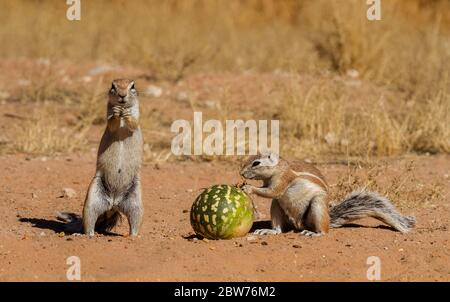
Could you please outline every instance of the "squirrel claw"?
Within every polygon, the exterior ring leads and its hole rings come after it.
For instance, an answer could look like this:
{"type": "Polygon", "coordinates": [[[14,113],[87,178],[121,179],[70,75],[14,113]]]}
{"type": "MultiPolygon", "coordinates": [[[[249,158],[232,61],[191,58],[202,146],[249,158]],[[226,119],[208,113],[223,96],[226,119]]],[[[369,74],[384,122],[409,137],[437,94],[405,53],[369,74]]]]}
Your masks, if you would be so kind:
{"type": "Polygon", "coordinates": [[[255,230],[254,233],[256,235],[276,235],[280,233],[278,230],[272,229],[257,229],[259,230],[255,230]]]}
{"type": "Polygon", "coordinates": [[[132,115],[131,112],[130,108],[124,108],[122,111],[122,117],[127,117],[132,115]]]}
{"type": "Polygon", "coordinates": [[[304,230],[300,232],[300,234],[308,237],[316,237],[324,235],[324,233],[322,232],[313,232],[308,230],[304,230]]]}
{"type": "Polygon", "coordinates": [[[241,188],[241,189],[247,184],[244,179],[243,181],[241,181],[235,184],[235,185],[237,188],[241,188]]]}
{"type": "Polygon", "coordinates": [[[242,190],[246,193],[248,194],[252,194],[253,192],[253,186],[246,184],[242,186],[241,189],[242,190]]]}
{"type": "Polygon", "coordinates": [[[119,117],[121,115],[122,109],[119,107],[116,106],[112,108],[113,114],[113,116],[119,117]]]}

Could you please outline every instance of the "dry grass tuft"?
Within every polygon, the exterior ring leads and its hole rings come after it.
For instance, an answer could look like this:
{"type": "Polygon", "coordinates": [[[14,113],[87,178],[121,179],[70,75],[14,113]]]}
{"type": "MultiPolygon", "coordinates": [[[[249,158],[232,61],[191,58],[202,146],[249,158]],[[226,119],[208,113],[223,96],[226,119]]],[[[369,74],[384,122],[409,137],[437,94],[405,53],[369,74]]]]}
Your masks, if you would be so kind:
{"type": "Polygon", "coordinates": [[[280,89],[282,92],[275,115],[282,121],[283,133],[283,147],[285,152],[289,154],[323,154],[345,155],[366,157],[371,155],[382,156],[398,155],[410,152],[427,153],[450,152],[450,96],[448,88],[443,85],[433,97],[427,97],[403,100],[388,92],[369,90],[362,95],[356,95],[347,86],[349,80],[339,81],[327,80],[308,86],[300,85],[294,81],[289,82],[280,89]]]}
{"type": "Polygon", "coordinates": [[[50,108],[46,108],[32,114],[34,117],[21,123],[17,126],[16,137],[13,146],[14,150],[26,153],[51,155],[60,152],[71,152],[79,149],[86,144],[86,131],[90,128],[82,127],[61,127],[61,123],[59,119],[55,117],[54,113],[50,108]]]}
{"type": "Polygon", "coordinates": [[[390,175],[386,172],[390,171],[388,163],[367,163],[363,170],[359,165],[348,166],[348,172],[339,178],[336,184],[332,185],[331,193],[334,200],[338,201],[343,199],[347,194],[358,188],[364,188],[381,194],[386,196],[398,206],[410,208],[418,206],[426,207],[433,206],[445,199],[444,192],[445,187],[443,183],[437,181],[429,183],[421,181],[415,174],[415,165],[414,161],[408,161],[401,170],[394,175],[390,175]]]}

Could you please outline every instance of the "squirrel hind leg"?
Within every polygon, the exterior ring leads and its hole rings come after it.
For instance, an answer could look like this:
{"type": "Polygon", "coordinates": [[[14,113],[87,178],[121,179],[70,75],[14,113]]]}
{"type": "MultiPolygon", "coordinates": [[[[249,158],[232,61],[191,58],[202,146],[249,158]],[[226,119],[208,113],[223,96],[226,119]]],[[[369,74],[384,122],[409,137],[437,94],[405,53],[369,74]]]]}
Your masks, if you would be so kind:
{"type": "Polygon", "coordinates": [[[293,229],[293,226],[289,220],[289,218],[286,214],[285,212],[280,205],[278,200],[273,198],[270,211],[271,217],[271,219],[272,229],[277,230],[280,232],[278,233],[286,232],[293,229]]]}
{"type": "Polygon", "coordinates": [[[129,190],[124,196],[123,200],[119,205],[119,210],[127,217],[129,225],[129,231],[131,236],[137,236],[140,230],[142,222],[144,211],[141,196],[141,185],[139,180],[135,180],[135,181],[129,190]]]}
{"type": "Polygon", "coordinates": [[[287,216],[283,209],[281,207],[277,199],[273,199],[272,202],[270,211],[271,219],[272,229],[259,229],[254,231],[254,235],[277,235],[292,229],[292,225],[291,225],[287,216]]]}
{"type": "MultiPolygon", "coordinates": [[[[108,197],[102,183],[101,179],[98,177],[94,177],[89,187],[85,203],[83,209],[83,216],[82,220],[83,228],[84,233],[89,236],[94,236],[96,226],[98,218],[109,210],[110,206],[108,201],[108,197]]],[[[96,227],[101,228],[101,225],[96,227]]]]}
{"type": "Polygon", "coordinates": [[[311,201],[307,211],[304,216],[298,219],[303,219],[302,224],[305,229],[301,233],[302,235],[311,236],[320,236],[324,234],[328,233],[330,225],[330,219],[327,206],[324,199],[325,197],[314,197],[311,201]]]}

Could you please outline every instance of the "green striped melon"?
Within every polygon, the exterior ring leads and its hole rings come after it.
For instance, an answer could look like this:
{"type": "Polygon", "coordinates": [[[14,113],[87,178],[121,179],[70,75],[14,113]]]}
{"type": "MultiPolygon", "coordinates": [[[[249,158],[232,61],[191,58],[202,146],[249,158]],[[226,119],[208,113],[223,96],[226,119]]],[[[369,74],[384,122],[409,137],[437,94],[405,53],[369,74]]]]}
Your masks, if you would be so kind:
{"type": "Polygon", "coordinates": [[[191,208],[190,217],[191,224],[194,230],[197,234],[209,239],[227,239],[245,236],[251,228],[253,223],[253,205],[247,194],[237,187],[228,185],[215,185],[204,190],[196,199],[191,208]]]}

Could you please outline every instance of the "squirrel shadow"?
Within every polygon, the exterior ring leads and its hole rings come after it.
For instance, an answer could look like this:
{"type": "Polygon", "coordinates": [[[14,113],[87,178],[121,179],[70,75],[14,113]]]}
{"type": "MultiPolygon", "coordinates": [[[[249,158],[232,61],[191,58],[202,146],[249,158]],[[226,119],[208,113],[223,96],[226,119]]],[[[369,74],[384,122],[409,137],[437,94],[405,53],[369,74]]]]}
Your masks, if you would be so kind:
{"type": "MultiPolygon", "coordinates": [[[[385,225],[371,226],[367,226],[353,223],[349,223],[339,227],[342,228],[363,228],[382,229],[391,230],[395,231],[395,229],[391,227],[385,225]]],[[[270,220],[262,220],[260,221],[256,221],[254,222],[252,227],[249,232],[249,234],[250,234],[259,229],[270,229],[272,228],[270,220]]],[[[194,239],[202,240],[203,238],[202,236],[195,234],[189,234],[181,237],[185,238],[183,239],[190,241],[194,239]]],[[[287,230],[287,232],[292,232],[297,233],[299,232],[293,229],[289,229],[291,230],[287,230]]]]}
{"type": "Polygon", "coordinates": [[[369,226],[352,223],[349,223],[345,224],[338,228],[363,228],[380,229],[384,229],[394,231],[396,231],[396,229],[392,227],[385,225],[369,226]]]}
{"type": "Polygon", "coordinates": [[[65,223],[53,220],[50,220],[38,218],[19,218],[18,220],[21,222],[27,223],[31,223],[33,227],[41,229],[48,229],[54,231],[55,233],[66,232],[65,227],[65,223]]]}
{"type": "Polygon", "coordinates": [[[253,225],[249,232],[251,233],[255,231],[255,230],[262,229],[271,229],[272,227],[271,221],[269,220],[262,220],[258,221],[254,221],[253,225]]]}
{"type": "MultiPolygon", "coordinates": [[[[19,222],[28,223],[32,224],[32,227],[41,229],[45,229],[54,231],[55,233],[59,233],[63,232],[68,235],[77,234],[81,234],[81,219],[78,214],[72,213],[66,213],[75,219],[73,222],[67,222],[60,220],[52,220],[40,218],[27,218],[23,217],[18,219],[19,222]]],[[[122,236],[116,233],[110,232],[96,232],[103,235],[114,236],[122,236]]]]}
{"type": "MultiPolygon", "coordinates": [[[[349,223],[345,224],[338,228],[364,228],[379,229],[383,229],[396,231],[395,229],[391,227],[386,225],[368,226],[358,224],[354,223],[349,223]]],[[[251,233],[259,229],[270,229],[272,228],[271,221],[269,220],[262,220],[260,221],[255,221],[249,233],[251,233]]],[[[293,229],[291,229],[286,231],[290,231],[299,232],[293,229]]],[[[334,228],[330,228],[330,230],[332,229],[334,228]]]]}
{"type": "MultiPolygon", "coordinates": [[[[252,227],[249,232],[249,234],[253,232],[258,229],[265,228],[271,228],[271,221],[269,220],[265,221],[255,221],[252,226],[252,227]]],[[[202,240],[204,237],[200,235],[194,234],[188,234],[181,237],[185,238],[183,239],[190,241],[194,239],[202,240]]]]}

